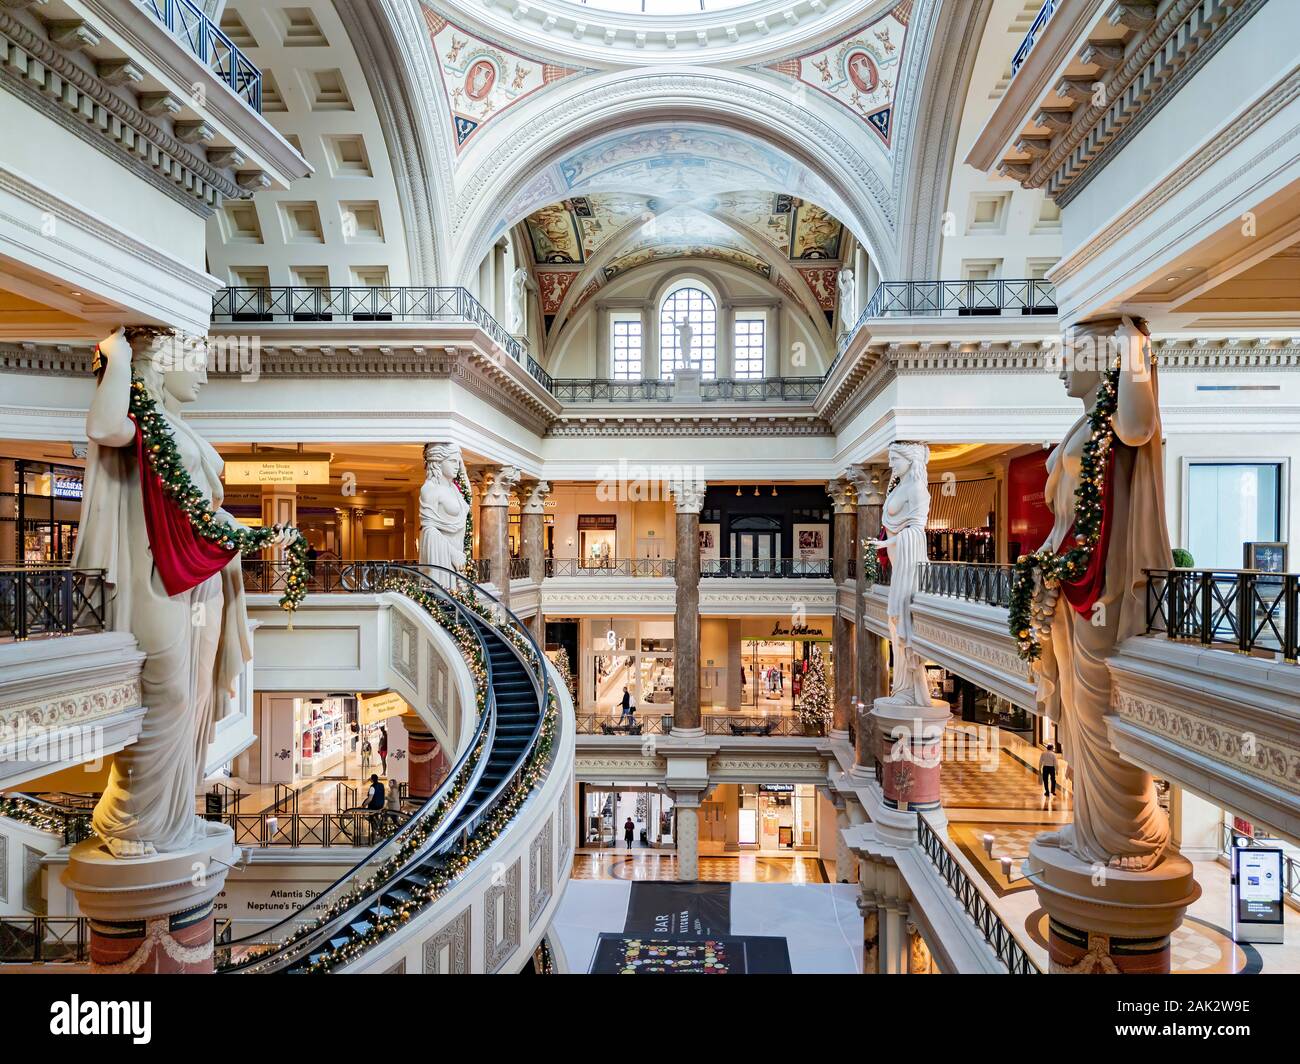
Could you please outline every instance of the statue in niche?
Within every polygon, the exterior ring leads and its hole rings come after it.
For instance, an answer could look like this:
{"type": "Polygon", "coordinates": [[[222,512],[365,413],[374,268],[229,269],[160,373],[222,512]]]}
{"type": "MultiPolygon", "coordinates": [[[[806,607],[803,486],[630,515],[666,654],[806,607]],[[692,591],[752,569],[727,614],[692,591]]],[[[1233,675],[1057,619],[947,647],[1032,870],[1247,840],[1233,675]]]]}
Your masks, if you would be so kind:
{"type": "MultiPolygon", "coordinates": [[[[145,656],[141,679],[141,700],[146,709],[138,740],[114,755],[107,784],[93,814],[93,827],[114,857],[126,859],[187,850],[199,838],[225,829],[195,816],[195,796],[215,722],[251,655],[239,554],[181,594],[168,594],[156,563],[168,541],[160,537],[158,504],[146,498],[137,446],[136,425],[129,413],[133,375],[139,378],[173,436],[187,475],[210,502],[218,521],[234,525],[236,520],[223,509],[222,458],[180,415],[182,405],[194,400],[207,379],[204,348],[190,346],[178,360],[179,341],[164,330],[144,328],[118,331],[99,345],[100,379],[85,422],[89,442],[80,526],[73,566],[105,570],[113,629],[132,633],[145,656]]],[[[295,531],[275,544],[285,547],[295,531]]]]}
{"type": "Polygon", "coordinates": [[[680,366],[684,368],[694,368],[695,362],[692,350],[694,331],[687,318],[682,318],[676,327],[678,333],[680,366]]]}
{"type": "Polygon", "coordinates": [[[420,531],[419,560],[422,565],[436,565],[462,572],[466,566],[465,535],[469,505],[454,480],[459,473],[468,484],[460,449],[451,443],[429,443],[424,448],[426,480],[420,491],[419,504],[420,531]]]}
{"type": "MultiPolygon", "coordinates": [[[[1105,721],[1111,705],[1111,676],[1106,662],[1121,642],[1145,630],[1146,569],[1163,569],[1173,565],[1165,518],[1161,425],[1155,365],[1146,330],[1126,319],[1109,319],[1083,326],[1075,333],[1076,340],[1137,353],[1120,368],[1106,488],[1106,533],[1098,545],[1100,589],[1095,602],[1082,612],[1061,593],[1063,586],[1045,587],[1038,581],[1034,594],[1042,656],[1034,663],[1038,703],[1057,725],[1059,738],[1073,775],[1074,822],[1039,838],[1038,842],[1061,847],[1082,861],[1140,871],[1158,864],[1169,843],[1169,821],[1159,805],[1152,776],[1119,756],[1111,746],[1105,721]]],[[[1068,358],[1060,374],[1069,396],[1083,401],[1084,412],[1049,456],[1045,499],[1054,516],[1054,527],[1041,549],[1058,553],[1073,536],[1084,448],[1093,431],[1087,415],[1096,405],[1106,363],[1097,357],[1089,367],[1068,358]]]]}
{"type": "Polygon", "coordinates": [[[512,276],[512,281],[509,305],[510,329],[511,333],[516,336],[525,336],[527,327],[527,293],[529,282],[529,274],[525,268],[520,267],[515,270],[512,276]]]}
{"type": "Polygon", "coordinates": [[[923,443],[896,442],[889,447],[888,458],[893,477],[882,509],[882,523],[886,532],[886,539],[869,542],[886,549],[891,568],[887,612],[893,657],[893,675],[890,695],[877,701],[895,705],[928,706],[932,704],[922,656],[913,649],[912,603],[916,590],[920,567],[927,559],[926,527],[930,506],[927,478],[929,447],[923,443]]]}
{"type": "Polygon", "coordinates": [[[855,274],[851,268],[844,266],[838,272],[836,278],[840,317],[840,331],[845,332],[851,330],[856,322],[857,316],[855,274]]]}

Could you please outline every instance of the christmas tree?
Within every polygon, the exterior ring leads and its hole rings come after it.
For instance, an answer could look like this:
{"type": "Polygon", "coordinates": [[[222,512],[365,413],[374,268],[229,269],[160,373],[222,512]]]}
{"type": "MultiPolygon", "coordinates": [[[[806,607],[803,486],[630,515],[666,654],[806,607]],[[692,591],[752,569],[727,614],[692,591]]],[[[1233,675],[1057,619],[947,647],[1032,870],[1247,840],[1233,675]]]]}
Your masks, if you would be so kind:
{"type": "Polygon", "coordinates": [[[801,722],[807,729],[817,728],[823,730],[831,718],[831,696],[827,685],[824,659],[819,649],[814,646],[811,650],[806,669],[801,682],[801,695],[798,707],[798,711],[801,722]]]}
{"type": "Polygon", "coordinates": [[[574,686],[574,681],[566,648],[561,646],[553,658],[554,664],[571,696],[576,698],[576,692],[574,686]]]}

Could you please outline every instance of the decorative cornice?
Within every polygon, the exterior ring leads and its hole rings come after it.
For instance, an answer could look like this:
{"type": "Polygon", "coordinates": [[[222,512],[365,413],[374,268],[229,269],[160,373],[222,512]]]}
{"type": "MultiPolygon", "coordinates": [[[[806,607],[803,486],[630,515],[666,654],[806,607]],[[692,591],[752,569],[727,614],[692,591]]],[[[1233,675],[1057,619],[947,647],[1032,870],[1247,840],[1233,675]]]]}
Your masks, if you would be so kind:
{"type": "Polygon", "coordinates": [[[550,428],[546,435],[554,437],[782,437],[831,436],[833,432],[830,425],[820,418],[809,414],[797,415],[750,415],[708,416],[674,412],[670,414],[638,416],[561,416],[550,428]]]}
{"type": "Polygon", "coordinates": [[[13,15],[0,8],[0,85],[32,104],[75,135],[134,171],[171,197],[206,218],[224,197],[239,198],[248,196],[231,173],[218,170],[128,102],[108,84],[79,65],[70,56],[36,34],[13,15]]]}

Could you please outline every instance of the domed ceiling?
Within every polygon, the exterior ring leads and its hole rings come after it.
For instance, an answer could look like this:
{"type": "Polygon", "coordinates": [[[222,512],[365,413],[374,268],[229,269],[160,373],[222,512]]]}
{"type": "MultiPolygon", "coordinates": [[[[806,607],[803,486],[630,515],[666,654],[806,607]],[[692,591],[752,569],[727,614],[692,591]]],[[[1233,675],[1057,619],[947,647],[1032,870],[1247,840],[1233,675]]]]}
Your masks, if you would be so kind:
{"type": "Polygon", "coordinates": [[[748,271],[772,283],[808,314],[822,313],[830,322],[835,304],[835,278],[846,237],[843,224],[816,203],[785,192],[735,191],[642,195],[613,192],[571,197],[533,212],[523,221],[549,331],[564,324],[556,316],[572,314],[599,286],[644,264],[674,258],[714,259],[748,271]],[[579,294],[565,306],[570,289],[579,294]]]}

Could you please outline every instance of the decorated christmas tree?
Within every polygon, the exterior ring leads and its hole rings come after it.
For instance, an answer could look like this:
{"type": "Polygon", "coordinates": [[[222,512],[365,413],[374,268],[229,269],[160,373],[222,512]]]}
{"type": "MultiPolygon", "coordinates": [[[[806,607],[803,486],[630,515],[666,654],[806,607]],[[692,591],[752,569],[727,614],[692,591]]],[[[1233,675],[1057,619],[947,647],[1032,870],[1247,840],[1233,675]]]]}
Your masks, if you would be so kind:
{"type": "Polygon", "coordinates": [[[819,649],[814,646],[811,651],[806,670],[801,681],[801,693],[798,709],[800,720],[806,730],[824,730],[831,720],[831,696],[827,684],[824,659],[819,649]]]}
{"type": "Polygon", "coordinates": [[[566,648],[561,646],[556,653],[553,660],[554,664],[571,696],[576,698],[576,692],[574,686],[574,680],[566,648]]]}

